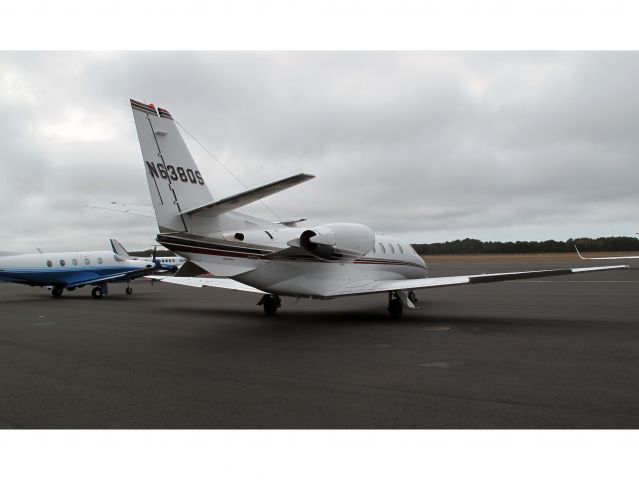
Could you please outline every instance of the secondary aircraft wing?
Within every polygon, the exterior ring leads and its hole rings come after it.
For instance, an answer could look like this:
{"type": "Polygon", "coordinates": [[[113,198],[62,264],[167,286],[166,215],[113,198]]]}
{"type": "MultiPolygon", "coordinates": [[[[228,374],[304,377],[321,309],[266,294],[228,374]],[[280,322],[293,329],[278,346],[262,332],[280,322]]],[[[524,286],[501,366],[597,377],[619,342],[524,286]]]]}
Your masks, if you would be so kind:
{"type": "Polygon", "coordinates": [[[99,202],[95,201],[89,203],[87,206],[91,208],[101,209],[147,217],[155,218],[155,214],[153,208],[150,206],[142,206],[130,205],[118,202],[99,202]]]}
{"type": "Polygon", "coordinates": [[[91,275],[80,275],[73,280],[68,282],[65,286],[68,287],[76,287],[104,282],[115,282],[131,280],[149,275],[157,270],[157,266],[155,265],[149,268],[140,269],[127,272],[108,275],[101,275],[97,274],[91,275]]]}
{"type": "Polygon", "coordinates": [[[186,286],[201,288],[202,287],[213,287],[238,291],[265,294],[265,292],[250,286],[241,283],[229,278],[188,277],[170,277],[155,275],[147,275],[146,278],[158,281],[186,286]]]}
{"type": "Polygon", "coordinates": [[[497,273],[488,274],[425,278],[419,279],[397,280],[383,280],[377,281],[373,280],[351,284],[328,294],[327,298],[350,295],[357,295],[392,291],[413,290],[457,285],[498,282],[521,279],[556,276],[595,271],[623,269],[627,269],[628,265],[618,265],[616,266],[607,266],[530,271],[497,273]]]}
{"type": "Polygon", "coordinates": [[[639,256],[625,256],[603,257],[583,257],[579,251],[576,245],[574,245],[576,251],[579,257],[580,258],[584,260],[618,260],[635,259],[639,259],[639,256]]]}

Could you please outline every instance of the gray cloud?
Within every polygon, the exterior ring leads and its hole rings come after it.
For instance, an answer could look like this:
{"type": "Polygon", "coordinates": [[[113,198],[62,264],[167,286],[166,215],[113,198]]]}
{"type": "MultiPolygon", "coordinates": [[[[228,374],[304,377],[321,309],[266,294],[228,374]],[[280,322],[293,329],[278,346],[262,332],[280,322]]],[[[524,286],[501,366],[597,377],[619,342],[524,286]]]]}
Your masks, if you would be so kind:
{"type": "MultiPolygon", "coordinates": [[[[148,205],[148,191],[128,102],[131,97],[165,106],[189,131],[251,187],[302,171],[317,174],[317,179],[266,200],[282,218],[307,217],[314,223],[354,220],[413,242],[430,242],[472,236],[488,240],[565,238],[584,235],[632,235],[638,227],[635,214],[637,203],[639,98],[634,94],[639,76],[639,55],[634,52],[501,52],[479,53],[411,52],[158,52],[98,53],[0,52],[0,139],[3,149],[0,189],[1,250],[106,248],[108,235],[116,236],[133,249],[152,244],[156,229],[153,220],[82,208],[91,200],[115,200],[148,205]]],[[[185,136],[217,199],[243,189],[204,150],[185,136]]],[[[271,217],[258,203],[245,211],[271,217]]]]}

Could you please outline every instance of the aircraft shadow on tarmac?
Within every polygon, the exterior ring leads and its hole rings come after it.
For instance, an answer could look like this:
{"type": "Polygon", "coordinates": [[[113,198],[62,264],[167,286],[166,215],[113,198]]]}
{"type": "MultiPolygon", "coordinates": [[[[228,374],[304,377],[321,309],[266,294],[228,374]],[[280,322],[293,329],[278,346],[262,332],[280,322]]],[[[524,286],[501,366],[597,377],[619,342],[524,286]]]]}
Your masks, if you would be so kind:
{"type": "Polygon", "coordinates": [[[481,332],[500,327],[534,328],[539,327],[562,328],[580,328],[597,326],[601,323],[589,320],[581,321],[564,321],[560,318],[514,317],[494,316],[489,313],[479,314],[470,312],[466,315],[453,314],[447,315],[428,313],[428,306],[425,301],[420,310],[409,312],[399,319],[390,319],[385,309],[375,306],[365,309],[318,311],[309,306],[307,311],[281,309],[276,315],[267,317],[260,310],[250,311],[214,306],[207,308],[198,307],[178,308],[164,308],[169,312],[176,315],[183,315],[187,312],[190,317],[202,317],[214,322],[220,319],[256,323],[269,326],[299,328],[323,327],[327,326],[340,327],[362,326],[366,325],[427,327],[435,325],[481,332]]]}

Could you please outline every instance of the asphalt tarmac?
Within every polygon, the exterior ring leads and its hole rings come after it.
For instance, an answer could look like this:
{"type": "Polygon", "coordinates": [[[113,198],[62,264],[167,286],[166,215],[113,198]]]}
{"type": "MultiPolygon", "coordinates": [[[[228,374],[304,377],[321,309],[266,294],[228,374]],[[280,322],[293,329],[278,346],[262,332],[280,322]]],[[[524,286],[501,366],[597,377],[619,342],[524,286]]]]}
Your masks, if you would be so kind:
{"type": "MultiPolygon", "coordinates": [[[[0,426],[6,428],[639,428],[639,261],[633,269],[500,283],[450,287],[418,291],[420,310],[408,312],[398,321],[387,316],[385,294],[321,301],[285,299],[276,317],[264,317],[256,295],[136,281],[133,296],[124,295],[124,285],[112,285],[109,297],[92,300],[89,287],[66,293],[55,300],[46,289],[0,284],[0,426]]],[[[432,276],[590,265],[571,256],[488,257],[428,258],[432,276]]]]}

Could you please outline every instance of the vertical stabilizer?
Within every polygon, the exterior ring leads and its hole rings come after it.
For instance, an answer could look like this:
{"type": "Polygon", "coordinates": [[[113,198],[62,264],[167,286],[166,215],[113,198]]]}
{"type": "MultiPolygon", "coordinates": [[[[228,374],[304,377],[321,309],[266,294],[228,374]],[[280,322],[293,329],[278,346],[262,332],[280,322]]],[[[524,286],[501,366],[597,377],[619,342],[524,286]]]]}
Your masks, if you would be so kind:
{"type": "Polygon", "coordinates": [[[160,232],[189,232],[189,215],[181,215],[182,212],[211,203],[213,199],[202,175],[196,165],[170,113],[164,109],[131,100],[131,105],[143,157],[150,192],[160,232]]]}
{"type": "Polygon", "coordinates": [[[123,247],[121,243],[115,239],[111,238],[110,241],[112,248],[113,252],[118,255],[122,257],[127,259],[131,258],[127,250],[123,247]]]}

